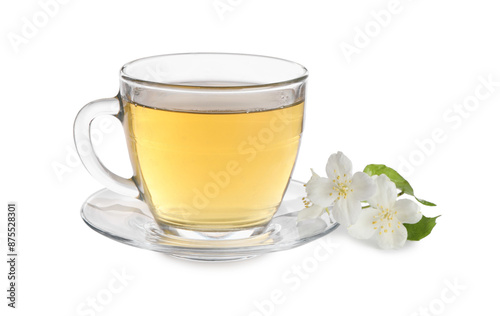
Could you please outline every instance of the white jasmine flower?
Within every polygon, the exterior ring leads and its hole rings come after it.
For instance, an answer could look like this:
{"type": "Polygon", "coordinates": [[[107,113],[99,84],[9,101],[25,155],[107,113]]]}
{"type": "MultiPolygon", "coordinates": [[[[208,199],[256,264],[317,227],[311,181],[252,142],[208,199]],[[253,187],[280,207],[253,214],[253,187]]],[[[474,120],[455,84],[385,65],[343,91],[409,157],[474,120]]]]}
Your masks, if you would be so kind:
{"type": "Polygon", "coordinates": [[[395,184],[385,175],[374,176],[377,191],[368,201],[370,208],[363,210],[356,223],[348,228],[348,232],[355,238],[366,239],[376,236],[378,244],[381,248],[387,249],[394,248],[399,248],[403,246],[407,239],[407,232],[406,227],[401,223],[408,223],[413,224],[419,222],[422,216],[419,210],[419,205],[411,200],[405,199],[397,200],[397,192],[395,184]]]}
{"type": "Polygon", "coordinates": [[[352,163],[342,152],[338,152],[329,157],[326,167],[327,178],[321,177],[312,171],[313,174],[306,186],[307,197],[309,201],[305,200],[306,208],[299,213],[298,220],[320,216],[328,207],[332,206],[332,217],[339,223],[343,225],[349,226],[355,223],[361,211],[361,202],[371,197],[375,191],[375,185],[373,179],[363,172],[358,172],[352,175],[352,163]]]}

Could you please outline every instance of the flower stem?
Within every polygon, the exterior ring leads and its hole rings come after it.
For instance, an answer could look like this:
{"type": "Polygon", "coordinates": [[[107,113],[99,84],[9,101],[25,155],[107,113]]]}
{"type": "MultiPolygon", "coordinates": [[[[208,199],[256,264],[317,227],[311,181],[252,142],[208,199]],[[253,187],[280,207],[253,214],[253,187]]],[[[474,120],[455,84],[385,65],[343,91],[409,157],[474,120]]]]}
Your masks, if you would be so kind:
{"type": "Polygon", "coordinates": [[[398,192],[398,196],[397,194],[398,197],[404,194],[404,193],[402,190],[399,194],[398,192]]]}

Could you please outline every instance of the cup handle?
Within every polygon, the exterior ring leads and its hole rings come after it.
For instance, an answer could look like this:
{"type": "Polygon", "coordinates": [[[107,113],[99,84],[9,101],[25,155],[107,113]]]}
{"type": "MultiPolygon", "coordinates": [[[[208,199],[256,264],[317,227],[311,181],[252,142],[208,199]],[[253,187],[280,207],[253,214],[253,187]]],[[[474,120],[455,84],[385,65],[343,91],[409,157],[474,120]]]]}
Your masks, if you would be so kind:
{"type": "Polygon", "coordinates": [[[119,194],[134,197],[138,197],[140,193],[134,181],[130,178],[124,178],[117,175],[112,172],[105,167],[97,156],[91,142],[90,126],[92,122],[96,117],[104,115],[112,115],[116,117],[120,110],[120,102],[118,97],[101,99],[89,103],[82,108],[75,119],[74,128],[74,139],[77,151],[83,164],[91,175],[109,189],[119,194]]]}

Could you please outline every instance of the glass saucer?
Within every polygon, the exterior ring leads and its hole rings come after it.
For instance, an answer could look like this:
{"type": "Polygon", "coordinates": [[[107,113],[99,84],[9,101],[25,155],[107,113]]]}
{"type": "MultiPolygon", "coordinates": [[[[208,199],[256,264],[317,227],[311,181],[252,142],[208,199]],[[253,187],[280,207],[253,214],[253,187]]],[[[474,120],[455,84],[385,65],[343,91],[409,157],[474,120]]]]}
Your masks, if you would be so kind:
{"type": "Polygon", "coordinates": [[[140,200],[120,195],[107,189],[100,190],[89,197],[82,207],[81,214],[84,221],[94,230],[114,240],[130,245],[141,248],[165,253],[173,256],[191,260],[212,261],[242,260],[266,253],[290,249],[308,243],[329,233],[336,229],[339,225],[326,214],[316,219],[297,222],[297,214],[303,207],[302,198],[306,195],[304,187],[302,182],[291,180],[279,209],[265,229],[259,234],[252,236],[233,239],[211,240],[192,239],[170,234],[159,228],[146,204],[140,200]]]}

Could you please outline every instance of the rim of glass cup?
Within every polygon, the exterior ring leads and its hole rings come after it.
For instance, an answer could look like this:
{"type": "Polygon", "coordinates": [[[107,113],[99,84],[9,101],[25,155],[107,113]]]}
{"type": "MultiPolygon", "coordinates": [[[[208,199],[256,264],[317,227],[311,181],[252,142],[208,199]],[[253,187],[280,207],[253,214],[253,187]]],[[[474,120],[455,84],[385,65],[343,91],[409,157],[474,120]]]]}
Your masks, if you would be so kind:
{"type": "Polygon", "coordinates": [[[282,86],[304,81],[308,76],[308,70],[303,65],[286,59],[263,55],[252,54],[234,53],[206,52],[192,52],[188,53],[184,53],[162,54],[140,58],[129,62],[122,66],[120,73],[120,77],[140,84],[169,88],[180,88],[189,89],[191,88],[213,90],[211,89],[234,89],[257,88],[261,88],[282,86]],[[161,57],[178,56],[181,55],[221,55],[240,56],[264,58],[288,63],[292,66],[297,67],[302,70],[301,74],[289,79],[260,84],[224,85],[213,85],[207,86],[203,85],[189,84],[167,83],[141,79],[136,78],[126,73],[126,69],[134,63],[147,60],[161,57]]]}

